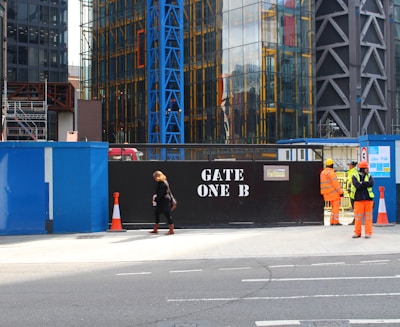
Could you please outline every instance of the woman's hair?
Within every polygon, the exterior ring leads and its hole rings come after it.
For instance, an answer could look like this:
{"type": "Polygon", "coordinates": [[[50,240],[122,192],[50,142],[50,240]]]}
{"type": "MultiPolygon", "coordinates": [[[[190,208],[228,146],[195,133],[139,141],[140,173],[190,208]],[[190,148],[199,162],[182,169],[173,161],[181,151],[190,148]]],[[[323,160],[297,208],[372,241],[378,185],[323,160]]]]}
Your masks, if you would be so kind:
{"type": "Polygon", "coordinates": [[[164,174],[163,172],[157,170],[153,172],[153,177],[158,183],[158,181],[162,181],[163,182],[167,180],[167,178],[164,174]]]}

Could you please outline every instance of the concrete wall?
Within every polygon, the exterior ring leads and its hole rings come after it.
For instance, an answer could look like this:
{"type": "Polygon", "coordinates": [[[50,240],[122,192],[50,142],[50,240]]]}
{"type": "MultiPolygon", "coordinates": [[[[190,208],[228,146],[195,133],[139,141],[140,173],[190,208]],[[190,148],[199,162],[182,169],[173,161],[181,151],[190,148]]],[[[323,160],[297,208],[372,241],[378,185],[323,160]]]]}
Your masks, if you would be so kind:
{"type": "Polygon", "coordinates": [[[58,115],[58,141],[66,142],[67,132],[70,131],[74,131],[74,114],[69,112],[60,112],[56,115],[58,115]]]}

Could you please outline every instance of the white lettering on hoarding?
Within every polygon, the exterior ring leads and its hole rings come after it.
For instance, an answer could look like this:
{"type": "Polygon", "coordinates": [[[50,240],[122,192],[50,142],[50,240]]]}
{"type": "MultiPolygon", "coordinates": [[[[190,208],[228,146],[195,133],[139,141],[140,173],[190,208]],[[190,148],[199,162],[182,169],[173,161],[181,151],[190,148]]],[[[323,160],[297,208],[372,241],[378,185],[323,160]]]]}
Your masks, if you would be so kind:
{"type": "Polygon", "coordinates": [[[243,169],[213,169],[215,170],[209,169],[204,169],[201,173],[202,180],[205,181],[242,181],[244,180],[243,173],[243,169]]]}
{"type": "Polygon", "coordinates": [[[227,184],[212,184],[208,185],[204,184],[200,184],[197,189],[197,192],[200,197],[228,197],[230,196],[229,191],[229,185],[227,184]]]}
{"type": "MultiPolygon", "coordinates": [[[[230,197],[230,185],[222,182],[243,182],[245,180],[244,175],[244,169],[211,169],[207,168],[202,170],[200,175],[203,182],[220,182],[222,183],[215,183],[205,184],[205,183],[198,185],[197,190],[198,195],[203,198],[208,197],[230,197]]],[[[249,185],[245,184],[238,184],[238,197],[247,197],[250,193],[250,189],[249,185]]]]}
{"type": "Polygon", "coordinates": [[[238,185],[239,189],[239,197],[245,197],[249,196],[249,185],[245,184],[240,184],[238,185]]]}

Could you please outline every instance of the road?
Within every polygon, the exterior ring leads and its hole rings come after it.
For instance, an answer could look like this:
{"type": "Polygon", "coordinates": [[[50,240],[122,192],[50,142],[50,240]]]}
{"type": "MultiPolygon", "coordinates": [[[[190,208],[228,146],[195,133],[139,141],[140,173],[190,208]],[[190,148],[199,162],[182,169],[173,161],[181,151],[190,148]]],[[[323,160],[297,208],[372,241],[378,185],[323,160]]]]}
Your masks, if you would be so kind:
{"type": "Polygon", "coordinates": [[[366,256],[358,255],[319,256],[251,257],[123,262],[14,263],[0,264],[0,326],[13,327],[65,326],[128,327],[142,326],[157,327],[227,327],[266,326],[400,326],[400,254],[375,254],[366,256]]]}

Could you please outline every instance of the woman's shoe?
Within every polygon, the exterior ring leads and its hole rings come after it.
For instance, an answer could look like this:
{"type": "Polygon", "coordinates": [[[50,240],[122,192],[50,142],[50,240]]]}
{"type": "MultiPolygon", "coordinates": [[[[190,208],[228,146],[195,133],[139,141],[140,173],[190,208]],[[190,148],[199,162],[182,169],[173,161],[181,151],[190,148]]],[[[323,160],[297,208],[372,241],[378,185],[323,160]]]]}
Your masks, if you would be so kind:
{"type": "Polygon", "coordinates": [[[166,234],[165,232],[165,235],[170,235],[174,234],[174,224],[170,224],[169,226],[169,230],[166,234]]]}
{"type": "Polygon", "coordinates": [[[153,230],[148,233],[150,233],[157,234],[158,232],[159,224],[155,224],[153,230]]]}

